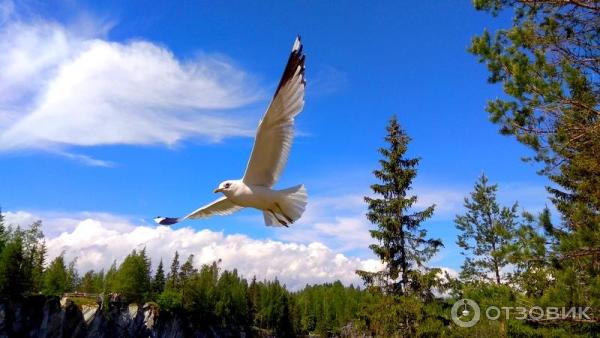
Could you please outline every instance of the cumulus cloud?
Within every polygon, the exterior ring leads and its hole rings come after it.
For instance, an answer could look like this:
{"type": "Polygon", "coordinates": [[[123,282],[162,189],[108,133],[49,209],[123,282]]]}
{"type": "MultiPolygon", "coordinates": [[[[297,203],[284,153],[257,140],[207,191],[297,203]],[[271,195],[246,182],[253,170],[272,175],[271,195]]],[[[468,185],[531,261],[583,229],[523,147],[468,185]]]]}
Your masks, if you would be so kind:
{"type": "MultiPolygon", "coordinates": [[[[144,145],[161,144],[171,146],[184,139],[195,138],[216,141],[229,136],[248,136],[254,133],[245,120],[235,116],[235,109],[263,97],[248,75],[224,57],[203,54],[188,60],[180,60],[168,49],[148,41],[113,42],[102,37],[107,27],[85,23],[86,28],[67,27],[58,23],[43,21],[25,22],[15,19],[0,21],[0,100],[0,151],[12,151],[26,149],[49,150],[63,154],[71,146],[89,146],[123,144],[144,145]]],[[[83,155],[74,155],[70,158],[92,165],[106,166],[108,162],[96,161],[83,155]]],[[[2,12],[9,12],[9,5],[3,5],[2,12]]]]}
{"type": "Polygon", "coordinates": [[[342,252],[359,251],[365,251],[372,242],[369,231],[372,226],[365,218],[366,207],[361,194],[350,194],[334,197],[312,197],[305,213],[299,222],[285,232],[277,232],[277,237],[284,240],[292,240],[304,243],[309,243],[314,240],[324,243],[330,247],[342,252]]]}
{"type": "MultiPolygon", "coordinates": [[[[240,273],[248,278],[255,276],[260,279],[278,279],[292,289],[298,289],[307,284],[330,282],[340,280],[345,284],[361,285],[361,281],[355,273],[357,269],[372,271],[379,270],[381,266],[378,260],[351,257],[333,249],[317,241],[305,244],[288,241],[265,239],[254,239],[242,234],[225,235],[224,233],[207,230],[195,230],[188,227],[177,229],[161,226],[135,225],[124,218],[108,214],[96,213],[81,213],[68,216],[57,214],[44,220],[44,231],[60,223],[64,223],[64,231],[58,234],[47,235],[48,256],[51,259],[64,252],[67,260],[77,258],[77,267],[82,272],[92,269],[108,268],[114,260],[121,261],[131,250],[145,247],[155,265],[162,258],[168,265],[176,249],[184,260],[189,254],[195,254],[194,265],[208,264],[220,259],[222,267],[226,269],[237,268],[240,273]]],[[[9,223],[28,224],[37,219],[36,215],[20,211],[5,214],[9,223]]]]}

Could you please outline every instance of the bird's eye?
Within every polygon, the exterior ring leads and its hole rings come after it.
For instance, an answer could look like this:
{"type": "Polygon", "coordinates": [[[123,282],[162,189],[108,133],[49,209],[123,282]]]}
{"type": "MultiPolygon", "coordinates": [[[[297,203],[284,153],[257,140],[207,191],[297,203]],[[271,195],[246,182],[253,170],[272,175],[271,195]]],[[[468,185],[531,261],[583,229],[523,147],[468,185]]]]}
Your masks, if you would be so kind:
{"type": "Polygon", "coordinates": [[[226,183],[224,186],[225,188],[229,188],[230,187],[230,183],[226,183]]]}

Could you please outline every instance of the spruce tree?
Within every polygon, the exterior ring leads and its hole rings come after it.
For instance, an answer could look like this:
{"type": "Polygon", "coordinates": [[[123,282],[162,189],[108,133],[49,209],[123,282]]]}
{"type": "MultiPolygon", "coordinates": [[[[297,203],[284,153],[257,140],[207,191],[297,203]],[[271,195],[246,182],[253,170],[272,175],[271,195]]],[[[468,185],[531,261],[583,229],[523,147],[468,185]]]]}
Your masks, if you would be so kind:
{"type": "Polygon", "coordinates": [[[381,168],[373,172],[380,183],[370,185],[373,192],[377,197],[365,197],[368,207],[367,219],[377,225],[377,229],[370,231],[372,237],[379,242],[369,246],[385,265],[384,271],[376,273],[361,271],[357,271],[367,285],[382,287],[383,291],[394,294],[403,295],[410,293],[411,281],[417,279],[408,277],[424,268],[424,264],[438,251],[442,243],[439,239],[431,239],[427,237],[427,231],[422,227],[422,223],[433,215],[435,205],[430,206],[421,211],[415,211],[413,206],[417,201],[417,196],[409,194],[412,182],[416,176],[419,159],[406,157],[407,147],[411,138],[404,132],[394,116],[389,123],[385,140],[389,147],[380,148],[379,152],[384,158],[379,161],[381,168]]]}
{"type": "Polygon", "coordinates": [[[175,251],[175,253],[171,264],[170,271],[167,277],[167,284],[166,282],[167,287],[171,288],[172,289],[177,289],[179,286],[179,263],[180,265],[178,251],[175,251]]]}
{"type": "Polygon", "coordinates": [[[42,290],[44,281],[44,268],[46,260],[47,250],[46,243],[44,239],[39,244],[34,256],[33,265],[32,275],[33,281],[33,292],[39,292],[42,290]]]}
{"type": "Polygon", "coordinates": [[[501,207],[496,200],[497,185],[488,185],[488,178],[483,173],[476,183],[474,189],[469,198],[465,198],[464,205],[466,209],[466,214],[456,216],[455,220],[456,228],[460,231],[457,242],[458,246],[463,249],[462,254],[466,256],[461,273],[461,278],[471,281],[493,281],[500,285],[506,277],[502,270],[511,263],[509,261],[518,221],[517,208],[517,202],[510,207],[501,207]]]}
{"type": "Polygon", "coordinates": [[[158,265],[152,284],[152,291],[157,295],[161,293],[164,289],[165,285],[165,277],[162,258],[158,265]]]}

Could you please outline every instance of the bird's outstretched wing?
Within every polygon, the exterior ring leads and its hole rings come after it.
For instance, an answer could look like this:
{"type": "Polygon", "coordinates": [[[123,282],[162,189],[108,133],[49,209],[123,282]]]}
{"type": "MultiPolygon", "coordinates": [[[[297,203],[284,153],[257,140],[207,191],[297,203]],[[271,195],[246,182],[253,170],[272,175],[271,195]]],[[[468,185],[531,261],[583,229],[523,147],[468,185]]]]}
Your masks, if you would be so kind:
{"type": "Polygon", "coordinates": [[[304,75],[304,64],[305,56],[302,52],[302,45],[299,37],[297,37],[294,44],[282,77],[269,106],[258,127],[253,149],[243,179],[244,183],[269,187],[275,184],[284,168],[287,161],[292,142],[293,134],[294,117],[301,111],[304,105],[305,80],[304,75]]]}
{"type": "Polygon", "coordinates": [[[158,217],[154,219],[158,224],[165,225],[171,225],[179,222],[186,219],[197,219],[207,217],[214,215],[228,215],[238,211],[244,207],[236,205],[230,201],[227,197],[224,196],[206,205],[201,207],[189,214],[185,216],[180,218],[164,217],[158,217]]]}
{"type": "Polygon", "coordinates": [[[244,207],[236,205],[224,196],[200,208],[182,218],[185,219],[197,219],[207,217],[214,215],[228,215],[238,211],[244,207]]]}

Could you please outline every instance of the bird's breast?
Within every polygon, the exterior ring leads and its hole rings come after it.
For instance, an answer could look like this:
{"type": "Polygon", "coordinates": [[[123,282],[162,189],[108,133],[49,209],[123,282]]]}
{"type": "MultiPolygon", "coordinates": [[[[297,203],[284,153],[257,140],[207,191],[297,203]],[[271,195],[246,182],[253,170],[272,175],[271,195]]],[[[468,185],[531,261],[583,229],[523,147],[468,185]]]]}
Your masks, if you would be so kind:
{"type": "Polygon", "coordinates": [[[228,197],[234,204],[245,207],[250,207],[264,210],[270,208],[276,200],[276,192],[269,188],[258,186],[245,186],[240,189],[237,189],[228,197]]]}

